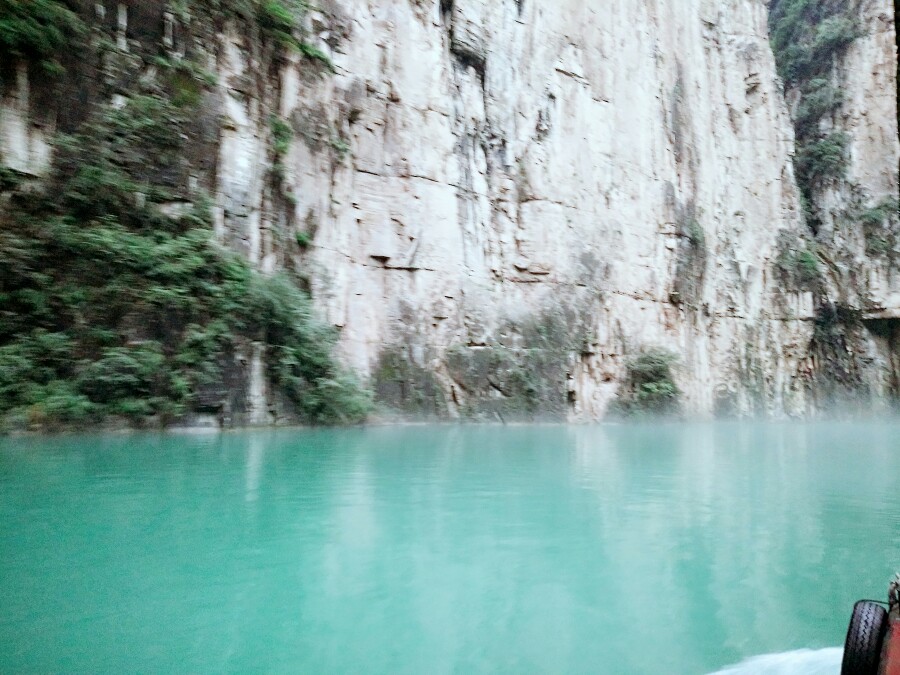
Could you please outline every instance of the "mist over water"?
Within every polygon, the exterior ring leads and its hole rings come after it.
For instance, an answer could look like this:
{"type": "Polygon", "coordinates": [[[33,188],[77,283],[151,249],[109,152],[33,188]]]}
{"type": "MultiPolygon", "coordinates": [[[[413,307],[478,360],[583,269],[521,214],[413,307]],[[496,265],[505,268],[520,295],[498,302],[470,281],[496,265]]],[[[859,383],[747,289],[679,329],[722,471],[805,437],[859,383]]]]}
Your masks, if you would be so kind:
{"type": "Polygon", "coordinates": [[[900,424],[892,421],[820,424],[758,423],[476,427],[441,426],[331,430],[0,439],[0,671],[309,672],[426,673],[474,672],[707,673],[836,673],[852,603],[862,597],[883,597],[889,577],[900,564],[900,424]]]}

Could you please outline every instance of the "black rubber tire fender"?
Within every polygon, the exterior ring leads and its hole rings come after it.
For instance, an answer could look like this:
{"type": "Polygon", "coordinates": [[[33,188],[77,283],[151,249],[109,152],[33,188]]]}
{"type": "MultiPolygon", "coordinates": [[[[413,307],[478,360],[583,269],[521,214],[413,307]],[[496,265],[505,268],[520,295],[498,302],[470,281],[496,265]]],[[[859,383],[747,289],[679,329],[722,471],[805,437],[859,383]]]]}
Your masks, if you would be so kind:
{"type": "Polygon", "coordinates": [[[854,607],[845,642],[842,664],[841,675],[877,675],[881,656],[882,646],[888,623],[887,611],[880,605],[870,601],[858,601],[854,607]]]}

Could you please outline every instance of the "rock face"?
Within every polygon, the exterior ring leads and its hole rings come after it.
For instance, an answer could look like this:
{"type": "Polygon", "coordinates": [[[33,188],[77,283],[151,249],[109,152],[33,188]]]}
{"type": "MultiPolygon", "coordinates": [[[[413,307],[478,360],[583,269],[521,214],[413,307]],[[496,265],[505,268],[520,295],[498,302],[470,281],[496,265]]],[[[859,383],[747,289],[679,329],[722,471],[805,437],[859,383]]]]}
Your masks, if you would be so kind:
{"type": "Polygon", "coordinates": [[[49,134],[41,122],[33,118],[30,103],[32,99],[28,74],[25,63],[16,65],[10,74],[9,83],[3,97],[0,118],[0,133],[2,166],[26,174],[38,176],[44,174],[49,168],[52,152],[50,144],[52,129],[49,134]]]}
{"type": "MultiPolygon", "coordinates": [[[[339,163],[308,145],[294,147],[289,162],[297,203],[296,220],[317,223],[313,260],[316,297],[332,322],[341,327],[348,362],[375,377],[385,397],[451,416],[531,401],[539,411],[578,419],[601,417],[623,384],[628,356],[652,346],[668,349],[681,357],[675,375],[687,409],[698,414],[722,410],[799,413],[808,409],[809,348],[817,306],[812,294],[784,284],[775,267],[781,238],[805,234],[792,163],[793,129],[768,42],[766,5],[750,0],[665,3],[501,2],[460,0],[440,3],[341,2],[341,24],[349,27],[335,49],[336,77],[286,86],[285,115],[323,110],[333,134],[347,140],[351,152],[339,163]]],[[[839,72],[850,93],[841,122],[853,137],[851,181],[877,197],[897,193],[897,145],[893,23],[886,2],[867,2],[860,10],[870,33],[856,43],[839,72]]],[[[871,277],[870,294],[853,297],[854,306],[896,306],[889,268],[865,257],[864,243],[851,241],[853,273],[871,277]]],[[[884,360],[869,375],[886,392],[884,360]]]]}
{"type": "Polygon", "coordinates": [[[847,134],[849,140],[846,176],[826,188],[816,204],[823,223],[815,238],[827,267],[827,299],[839,311],[820,314],[819,326],[825,325],[811,345],[807,372],[813,373],[812,397],[814,405],[831,391],[835,371],[853,388],[869,393],[879,402],[896,394],[899,380],[897,342],[900,312],[900,280],[897,276],[896,241],[898,176],[897,169],[897,59],[893,3],[877,0],[866,0],[855,5],[855,17],[865,33],[854,42],[829,76],[843,94],[843,104],[821,125],[847,134]],[[879,222],[865,223],[865,214],[874,204],[890,204],[891,215],[874,219],[879,222]],[[842,310],[859,313],[836,329],[827,325],[842,310]]]}
{"type": "MultiPolygon", "coordinates": [[[[839,217],[853,200],[872,204],[897,194],[898,157],[896,63],[893,8],[887,0],[864,0],[856,7],[864,32],[833,70],[846,95],[831,123],[850,134],[848,174],[821,197],[828,225],[816,235],[827,281],[821,290],[807,290],[785,271],[784,257],[810,238],[794,173],[793,99],[776,75],[764,0],[557,0],[326,0],[307,20],[307,29],[335,65],[331,75],[296,54],[266,81],[249,40],[226,26],[209,48],[210,68],[217,76],[222,119],[216,168],[217,234],[266,271],[285,266],[308,275],[314,300],[329,322],[340,328],[342,357],[372,383],[383,404],[411,416],[598,419],[629,386],[629,361],[647,349],[664,349],[679,357],[672,371],[687,413],[805,414],[824,405],[821,373],[852,360],[852,387],[884,402],[898,389],[894,320],[900,316],[900,289],[892,250],[873,256],[861,228],[839,217]],[[859,322],[822,348],[822,312],[840,306],[853,311],[859,322]],[[273,154],[272,118],[288,122],[294,137],[287,149],[273,154]]],[[[3,163],[38,174],[47,164],[45,135],[23,123],[28,84],[26,77],[2,102],[3,163]]],[[[264,411],[268,394],[263,376],[253,376],[251,409],[264,411]]],[[[265,355],[254,353],[254,374],[265,355]]]]}

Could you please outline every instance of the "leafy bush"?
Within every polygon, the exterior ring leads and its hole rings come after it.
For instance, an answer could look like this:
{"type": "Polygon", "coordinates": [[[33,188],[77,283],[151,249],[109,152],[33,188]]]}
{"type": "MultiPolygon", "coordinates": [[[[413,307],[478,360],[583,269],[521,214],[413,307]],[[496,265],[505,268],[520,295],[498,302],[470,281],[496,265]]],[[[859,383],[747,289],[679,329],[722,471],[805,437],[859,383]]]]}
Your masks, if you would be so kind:
{"type": "Polygon", "coordinates": [[[796,289],[808,291],[815,291],[820,290],[823,282],[823,275],[817,249],[814,244],[808,244],[798,240],[785,232],[778,239],[779,252],[776,262],[776,266],[787,289],[796,289]]]}
{"type": "Polygon", "coordinates": [[[41,387],[50,384],[62,374],[71,373],[72,351],[72,343],[68,335],[61,333],[50,333],[44,329],[37,329],[13,343],[0,347],[0,409],[14,407],[20,405],[34,403],[41,387]]]}
{"type": "Polygon", "coordinates": [[[841,56],[849,45],[862,34],[857,22],[850,13],[852,9],[845,3],[816,0],[772,0],[769,16],[770,37],[779,73],[788,86],[793,86],[827,71],[830,67],[833,59],[841,56]]]}
{"type": "Polygon", "coordinates": [[[289,125],[283,120],[274,115],[270,116],[270,127],[272,138],[273,152],[274,156],[271,171],[271,175],[277,184],[283,183],[285,176],[285,167],[283,161],[284,157],[290,148],[290,145],[293,138],[293,131],[289,125]]]}
{"type": "Polygon", "coordinates": [[[282,46],[288,47],[295,45],[295,39],[293,35],[295,24],[295,18],[293,12],[279,0],[264,0],[258,4],[257,15],[257,21],[262,29],[274,37],[282,46]]]}
{"type": "Polygon", "coordinates": [[[216,77],[189,59],[181,58],[167,58],[157,57],[153,62],[159,67],[166,86],[172,93],[171,103],[177,108],[196,108],[201,102],[204,87],[211,87],[216,85],[217,81],[216,77]]]}
{"type": "Polygon", "coordinates": [[[795,127],[797,134],[801,139],[817,135],[820,120],[836,111],[841,105],[843,101],[842,91],[834,88],[826,78],[815,78],[803,86],[801,99],[798,105],[795,117],[795,127]]]}
{"type": "Polygon", "coordinates": [[[866,254],[874,256],[886,255],[892,250],[895,237],[880,235],[874,232],[866,232],[865,235],[866,254]]]}
{"type": "Polygon", "coordinates": [[[843,56],[850,45],[863,34],[855,15],[855,5],[841,1],[803,0],[771,0],[769,16],[770,38],[779,73],[787,88],[798,88],[801,96],[794,117],[797,146],[795,166],[807,223],[813,231],[817,230],[815,196],[828,180],[843,177],[846,166],[847,136],[839,131],[823,137],[819,132],[821,120],[837,112],[844,97],[829,81],[834,63],[843,56]]]}
{"type": "Polygon", "coordinates": [[[33,423],[48,424],[79,425],[95,418],[97,411],[97,406],[84,395],[73,390],[71,382],[55,381],[48,384],[41,393],[38,400],[27,410],[33,423]]]}
{"type": "Polygon", "coordinates": [[[835,15],[824,19],[817,25],[812,44],[814,58],[818,60],[826,60],[841,54],[859,37],[863,34],[855,20],[846,15],[835,15]]]}
{"type": "Polygon", "coordinates": [[[256,277],[251,291],[251,311],[269,349],[269,374],[301,408],[307,418],[316,423],[341,423],[357,420],[364,416],[370,405],[368,397],[349,374],[336,366],[332,352],[337,337],[336,332],[315,320],[309,298],[282,273],[269,277],[256,277]]]}
{"type": "Polygon", "coordinates": [[[627,361],[626,365],[628,375],[612,412],[628,415],[643,414],[670,414],[677,411],[680,391],[672,379],[671,368],[678,359],[675,355],[667,351],[659,349],[650,349],[627,361]]]}
{"type": "Polygon", "coordinates": [[[817,256],[808,248],[797,253],[795,260],[796,262],[796,267],[801,283],[812,283],[821,279],[821,272],[817,256]]]}
{"type": "Polygon", "coordinates": [[[885,221],[898,216],[898,209],[900,209],[900,203],[897,199],[891,198],[885,198],[874,206],[864,210],[859,217],[861,223],[865,226],[872,227],[876,227],[884,225],[885,221]]]}
{"type": "Polygon", "coordinates": [[[256,15],[256,20],[264,36],[274,41],[278,46],[288,49],[298,49],[304,56],[323,63],[329,70],[333,70],[333,65],[329,57],[318,48],[297,37],[299,30],[299,20],[309,9],[308,3],[302,0],[262,0],[257,4],[256,15]]]}
{"type": "Polygon", "coordinates": [[[843,178],[848,164],[847,152],[850,138],[845,132],[833,132],[827,136],[802,147],[797,156],[796,161],[798,172],[798,176],[804,184],[814,186],[828,180],[843,178]]]}
{"type": "Polygon", "coordinates": [[[875,205],[863,210],[859,215],[858,219],[863,228],[865,237],[867,253],[871,255],[885,255],[894,250],[897,240],[898,212],[900,202],[894,198],[885,198],[875,205]]]}
{"type": "Polygon", "coordinates": [[[689,221],[687,232],[689,240],[692,246],[696,248],[703,247],[706,241],[705,232],[699,222],[699,221],[694,218],[689,221]]]}
{"type": "Polygon", "coordinates": [[[332,149],[337,157],[338,161],[342,161],[346,158],[350,151],[350,146],[346,139],[336,136],[329,139],[329,145],[332,149]]]}
{"type": "Polygon", "coordinates": [[[22,184],[25,179],[24,174],[8,167],[4,167],[0,166],[0,193],[16,189],[22,184]]]}
{"type": "Polygon", "coordinates": [[[305,56],[313,60],[318,61],[325,65],[328,70],[334,71],[334,65],[330,57],[324,52],[316,46],[304,41],[298,41],[295,46],[305,56]]]}
{"type": "Polygon", "coordinates": [[[634,384],[658,382],[670,378],[670,366],[677,361],[677,357],[669,351],[654,349],[645,352],[630,360],[627,365],[631,379],[634,384]]]}
{"type": "Polygon", "coordinates": [[[78,375],[78,389],[97,403],[109,403],[125,399],[147,399],[160,392],[165,386],[164,364],[165,360],[161,344],[154,342],[133,346],[104,348],[96,360],[85,361],[78,375]]]}
{"type": "Polygon", "coordinates": [[[273,141],[273,147],[276,157],[282,157],[288,152],[293,136],[293,131],[287,122],[273,115],[270,119],[270,124],[273,141]]]}
{"type": "Polygon", "coordinates": [[[360,421],[369,409],[370,398],[332,356],[336,335],[315,318],[309,298],[285,275],[267,278],[252,270],[247,262],[214,242],[208,198],[189,192],[185,145],[194,135],[192,100],[174,101],[178,93],[168,79],[163,91],[135,94],[122,107],[100,107],[74,134],[59,138],[52,172],[44,193],[18,194],[13,184],[7,208],[0,214],[0,418],[33,425],[82,424],[119,414],[139,420],[152,416],[164,421],[194,408],[205,386],[222,382],[222,369],[246,341],[262,341],[266,346],[271,378],[308,422],[324,423],[360,421]],[[159,206],[172,200],[193,202],[193,208],[170,217],[159,206]]]}
{"type": "Polygon", "coordinates": [[[22,59],[39,64],[47,73],[59,75],[64,71],[60,61],[63,54],[70,49],[75,39],[88,31],[83,21],[60,0],[0,0],[0,62],[15,59],[22,59]]]}

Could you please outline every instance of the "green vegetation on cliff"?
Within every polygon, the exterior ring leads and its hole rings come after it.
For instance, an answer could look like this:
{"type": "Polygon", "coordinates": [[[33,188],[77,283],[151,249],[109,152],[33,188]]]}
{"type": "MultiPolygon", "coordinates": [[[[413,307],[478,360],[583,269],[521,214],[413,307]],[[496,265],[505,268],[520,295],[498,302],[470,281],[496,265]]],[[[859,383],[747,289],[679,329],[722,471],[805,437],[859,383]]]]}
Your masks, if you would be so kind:
{"type": "Polygon", "coordinates": [[[23,59],[27,62],[39,64],[47,73],[58,74],[62,72],[61,57],[73,40],[86,32],[86,24],[66,4],[55,0],[0,0],[0,62],[9,62],[15,59],[23,59]]]}
{"type": "MultiPolygon", "coordinates": [[[[135,83],[125,99],[114,104],[102,96],[90,106],[75,132],[57,137],[51,174],[40,182],[7,169],[0,176],[0,428],[73,426],[98,422],[111,415],[164,424],[192,411],[224,412],[230,408],[231,389],[247,389],[246,368],[239,365],[258,344],[264,350],[269,379],[304,422],[338,423],[362,420],[370,407],[369,395],[331,356],[337,333],[316,319],[308,295],[285,273],[264,277],[236,254],[214,241],[211,208],[195,160],[205,153],[202,104],[213,81],[188,62],[169,68],[159,67],[164,57],[156,56],[157,78],[128,78],[135,83]]],[[[18,46],[13,53],[24,59],[53,59],[54,51],[18,46]]],[[[69,20],[61,3],[34,2],[34,21],[43,26],[46,7],[53,5],[69,20]]],[[[0,39],[8,54],[14,41],[5,34],[0,39]]],[[[20,3],[15,20],[29,18],[20,3]]]]}
{"type": "Polygon", "coordinates": [[[611,413],[627,416],[647,414],[660,415],[669,415],[677,412],[681,392],[673,380],[671,369],[678,359],[675,355],[667,351],[659,349],[649,349],[629,359],[626,363],[628,376],[611,408],[611,413]]]}
{"type": "Polygon", "coordinates": [[[798,86],[829,70],[832,66],[834,58],[840,57],[853,42],[863,34],[852,12],[852,3],[842,0],[771,0],[770,5],[770,22],[771,42],[776,58],[778,71],[787,86],[798,86]]]}
{"type": "Polygon", "coordinates": [[[900,215],[900,200],[888,197],[883,199],[873,206],[862,210],[859,214],[858,218],[863,227],[866,241],[866,252],[870,255],[885,255],[894,250],[897,244],[896,224],[900,215]]]}
{"type": "Polygon", "coordinates": [[[793,115],[797,148],[795,159],[797,181],[800,188],[807,222],[813,231],[818,230],[818,218],[816,214],[816,196],[828,184],[845,177],[849,136],[824,122],[838,111],[843,101],[843,93],[833,84],[832,69],[857,38],[863,35],[852,4],[843,0],[771,0],[769,18],[770,38],[778,70],[787,89],[795,90],[800,96],[793,115]]]}
{"type": "Polygon", "coordinates": [[[318,48],[297,36],[298,28],[298,17],[306,13],[309,9],[309,4],[303,0],[261,0],[256,2],[255,13],[256,20],[265,35],[269,36],[279,45],[284,48],[295,48],[307,57],[320,61],[330,69],[334,69],[330,58],[318,48]]]}

